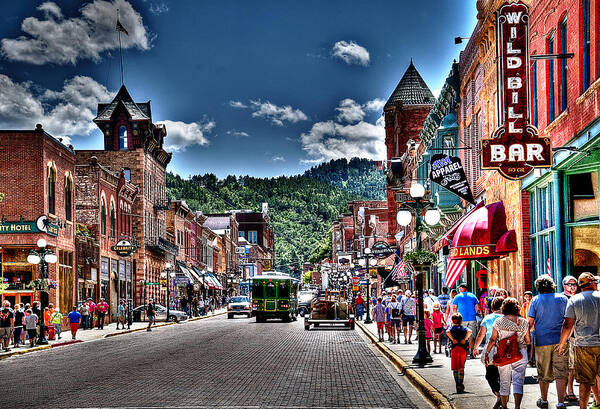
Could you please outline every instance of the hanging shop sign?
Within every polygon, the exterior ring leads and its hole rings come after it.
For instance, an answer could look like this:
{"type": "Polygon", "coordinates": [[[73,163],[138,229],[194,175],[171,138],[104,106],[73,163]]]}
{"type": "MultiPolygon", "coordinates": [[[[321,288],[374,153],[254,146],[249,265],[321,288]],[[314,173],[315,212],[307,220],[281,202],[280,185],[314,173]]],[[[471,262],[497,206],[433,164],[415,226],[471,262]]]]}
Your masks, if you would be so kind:
{"type": "Polygon", "coordinates": [[[263,259],[262,262],[263,266],[263,270],[266,271],[272,271],[272,260],[270,259],[263,259]]]}
{"type": "Polygon", "coordinates": [[[434,182],[440,185],[454,194],[475,205],[472,192],[467,180],[465,172],[460,158],[443,154],[436,154],[431,158],[430,175],[430,179],[434,182]]]}
{"type": "Polygon", "coordinates": [[[552,166],[551,140],[547,137],[539,137],[536,127],[530,123],[529,100],[530,67],[529,56],[528,7],[522,2],[503,4],[497,14],[498,73],[499,85],[498,101],[500,125],[495,131],[490,139],[481,139],[482,169],[496,169],[506,178],[516,180],[521,179],[530,173],[534,168],[552,166]]]}
{"type": "Polygon", "coordinates": [[[458,247],[450,249],[450,257],[452,258],[456,257],[467,258],[485,258],[491,255],[495,254],[494,245],[475,245],[471,246],[463,247],[458,247]]]}
{"type": "Polygon", "coordinates": [[[397,249],[396,247],[391,247],[387,242],[379,241],[373,244],[371,248],[371,252],[373,256],[379,259],[384,259],[391,255],[395,253],[397,249]]]}
{"type": "Polygon", "coordinates": [[[137,250],[138,248],[137,244],[134,244],[127,240],[120,240],[120,241],[115,244],[117,245],[112,246],[111,249],[112,250],[118,255],[122,257],[126,257],[129,256],[137,250]]]}

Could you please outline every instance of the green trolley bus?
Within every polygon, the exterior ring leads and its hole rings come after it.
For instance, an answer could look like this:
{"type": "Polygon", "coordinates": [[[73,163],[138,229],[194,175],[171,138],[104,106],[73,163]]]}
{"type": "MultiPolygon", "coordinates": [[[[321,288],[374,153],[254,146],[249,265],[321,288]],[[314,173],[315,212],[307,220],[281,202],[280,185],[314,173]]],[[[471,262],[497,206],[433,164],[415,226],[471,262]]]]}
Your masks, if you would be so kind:
{"type": "Polygon", "coordinates": [[[256,318],[256,322],[264,322],[269,318],[279,318],[286,322],[297,319],[297,295],[298,281],[287,274],[275,272],[267,272],[262,275],[252,277],[252,312],[256,318]]]}

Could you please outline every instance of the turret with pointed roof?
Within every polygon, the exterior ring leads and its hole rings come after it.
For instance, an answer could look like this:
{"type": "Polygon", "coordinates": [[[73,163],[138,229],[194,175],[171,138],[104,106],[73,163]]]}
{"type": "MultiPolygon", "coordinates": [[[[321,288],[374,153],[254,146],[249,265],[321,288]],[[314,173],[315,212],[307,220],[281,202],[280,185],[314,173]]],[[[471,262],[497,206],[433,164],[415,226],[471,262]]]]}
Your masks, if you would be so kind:
{"type": "Polygon", "coordinates": [[[399,102],[405,105],[426,105],[435,103],[435,99],[431,91],[415,67],[411,58],[409,66],[385,105],[385,108],[396,105],[399,102]]]}
{"type": "Polygon", "coordinates": [[[152,118],[150,101],[146,102],[135,102],[126,88],[123,84],[111,103],[98,103],[98,114],[93,120],[103,133],[104,137],[104,149],[108,151],[127,150],[142,148],[149,150],[159,149],[159,156],[164,157],[164,167],[170,159],[170,155],[163,151],[163,144],[166,133],[165,125],[156,125],[152,123],[152,118]]]}

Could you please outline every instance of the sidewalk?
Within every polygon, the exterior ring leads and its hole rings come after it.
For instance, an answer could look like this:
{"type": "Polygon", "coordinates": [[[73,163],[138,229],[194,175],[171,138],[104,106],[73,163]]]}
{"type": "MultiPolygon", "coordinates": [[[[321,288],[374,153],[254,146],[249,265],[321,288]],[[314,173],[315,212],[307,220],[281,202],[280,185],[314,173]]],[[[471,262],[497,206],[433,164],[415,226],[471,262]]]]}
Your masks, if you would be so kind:
{"type": "MultiPolygon", "coordinates": [[[[116,323],[112,323],[104,326],[103,330],[98,330],[97,328],[85,330],[81,329],[78,330],[76,340],[72,340],[70,329],[67,327],[61,334],[61,339],[49,340],[47,345],[37,345],[30,349],[27,339],[25,345],[18,348],[13,348],[11,343],[10,351],[6,352],[0,350],[0,360],[13,356],[46,349],[70,345],[76,343],[96,340],[146,330],[148,322],[134,322],[128,330],[116,329],[116,323]]],[[[156,328],[171,325],[185,324],[191,322],[224,314],[227,312],[224,308],[204,316],[189,318],[189,319],[178,323],[166,322],[157,322],[152,328],[156,328]]]]}
{"type": "MultiPolygon", "coordinates": [[[[457,395],[450,365],[450,358],[445,356],[443,347],[442,354],[432,354],[433,363],[423,368],[412,365],[412,360],[418,349],[415,332],[413,332],[413,344],[392,344],[386,340],[383,344],[392,352],[420,375],[432,387],[446,397],[455,408],[464,409],[476,409],[491,408],[496,400],[485,378],[485,367],[479,359],[468,359],[465,368],[465,384],[466,392],[457,395]]],[[[536,368],[527,367],[522,405],[522,409],[531,409],[536,408],[536,401],[540,396],[539,387],[536,380],[537,372],[536,368]]],[[[358,321],[358,327],[369,332],[373,336],[372,340],[377,341],[377,334],[376,323],[365,325],[362,321],[358,321]]],[[[557,401],[556,390],[553,383],[548,392],[549,408],[555,408],[557,401]]],[[[509,407],[514,407],[514,402],[512,394],[509,401],[509,407]]],[[[575,382],[575,394],[578,394],[577,382],[575,382]]],[[[401,335],[402,343],[405,336],[401,335]]],[[[578,404],[573,404],[573,407],[578,407],[578,404]]]]}

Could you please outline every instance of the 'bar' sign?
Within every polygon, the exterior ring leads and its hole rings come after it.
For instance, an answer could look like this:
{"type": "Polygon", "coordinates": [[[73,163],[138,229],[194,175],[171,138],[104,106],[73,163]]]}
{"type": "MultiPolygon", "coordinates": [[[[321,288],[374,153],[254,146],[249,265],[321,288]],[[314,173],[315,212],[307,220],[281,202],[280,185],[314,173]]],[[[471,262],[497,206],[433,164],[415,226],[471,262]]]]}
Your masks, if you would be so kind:
{"type": "Polygon", "coordinates": [[[550,167],[552,163],[552,153],[550,137],[538,137],[538,130],[530,123],[529,102],[529,77],[530,69],[529,54],[528,7],[522,2],[503,4],[497,13],[497,30],[499,89],[498,97],[500,124],[490,139],[482,139],[482,169],[496,169],[506,178],[516,180],[524,177],[537,167],[550,167]]]}

